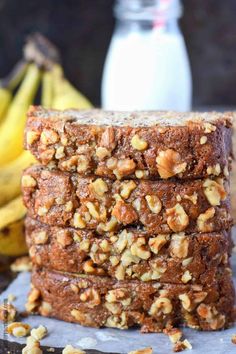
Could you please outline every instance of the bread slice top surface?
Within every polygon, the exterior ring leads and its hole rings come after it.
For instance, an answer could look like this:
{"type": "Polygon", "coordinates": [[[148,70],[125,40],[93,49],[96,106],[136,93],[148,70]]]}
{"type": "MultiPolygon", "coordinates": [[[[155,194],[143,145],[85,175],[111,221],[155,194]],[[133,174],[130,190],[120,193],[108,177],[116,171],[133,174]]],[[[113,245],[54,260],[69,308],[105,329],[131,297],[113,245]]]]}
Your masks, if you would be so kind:
{"type": "Polygon", "coordinates": [[[202,124],[207,123],[218,125],[224,125],[230,127],[236,118],[236,112],[195,112],[156,111],[106,111],[101,109],[79,110],[72,109],[64,110],[45,109],[41,106],[31,106],[28,112],[28,118],[48,119],[52,121],[56,121],[60,120],[80,125],[103,126],[132,127],[136,128],[158,126],[165,127],[184,126],[188,126],[192,124],[201,126],[202,124]]]}

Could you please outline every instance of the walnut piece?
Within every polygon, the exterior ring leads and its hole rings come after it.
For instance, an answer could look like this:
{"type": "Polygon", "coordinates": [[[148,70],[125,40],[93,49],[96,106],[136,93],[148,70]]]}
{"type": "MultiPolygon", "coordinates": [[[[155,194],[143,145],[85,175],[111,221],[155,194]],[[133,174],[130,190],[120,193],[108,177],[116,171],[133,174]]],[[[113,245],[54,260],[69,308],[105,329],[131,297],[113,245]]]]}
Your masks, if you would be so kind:
{"type": "Polygon", "coordinates": [[[157,237],[151,238],[149,239],[148,243],[151,250],[154,254],[158,254],[158,253],[163,246],[167,243],[170,238],[170,236],[168,235],[163,235],[159,234],[157,237]]]}
{"type": "Polygon", "coordinates": [[[132,137],[131,142],[131,144],[133,148],[139,151],[142,151],[147,149],[148,145],[148,144],[145,140],[141,138],[136,134],[132,137]]]}
{"type": "Polygon", "coordinates": [[[181,330],[178,328],[173,328],[169,329],[164,329],[164,334],[168,335],[169,338],[172,343],[174,343],[178,342],[181,338],[183,334],[181,330]]]}
{"type": "Polygon", "coordinates": [[[100,144],[101,146],[106,148],[110,151],[112,151],[116,146],[115,135],[114,128],[112,127],[107,127],[102,134],[100,144]]]}
{"type": "Polygon", "coordinates": [[[189,218],[181,204],[177,203],[173,208],[166,209],[167,221],[167,223],[171,229],[172,230],[175,232],[179,232],[182,231],[188,226],[189,222],[189,218]]]}
{"type": "Polygon", "coordinates": [[[159,198],[157,197],[159,196],[153,195],[148,195],[146,196],[145,197],[145,198],[147,202],[149,209],[153,212],[151,213],[158,214],[160,213],[158,212],[160,212],[162,208],[162,204],[159,198]]]}
{"type": "Polygon", "coordinates": [[[172,256],[180,258],[186,258],[188,254],[188,250],[189,242],[188,237],[187,237],[182,233],[180,234],[176,234],[172,235],[171,240],[170,248],[172,256]]]}
{"type": "Polygon", "coordinates": [[[133,223],[138,220],[138,215],[133,206],[129,204],[122,201],[118,201],[115,205],[112,211],[112,216],[113,216],[121,223],[125,224],[125,225],[133,223]]]}
{"type": "Polygon", "coordinates": [[[86,304],[86,305],[91,308],[93,308],[101,303],[101,299],[99,294],[97,290],[93,288],[87,288],[80,296],[80,300],[87,303],[86,304]]]}
{"type": "Polygon", "coordinates": [[[48,235],[47,235],[46,231],[41,231],[33,233],[33,238],[36,245],[39,245],[47,243],[48,239],[48,235]]]}
{"type": "Polygon", "coordinates": [[[54,131],[50,129],[44,129],[42,133],[41,134],[40,138],[41,142],[45,145],[54,144],[58,142],[59,141],[59,137],[57,133],[54,131]]]}
{"type": "Polygon", "coordinates": [[[227,195],[223,186],[223,184],[218,183],[215,181],[210,179],[206,179],[203,184],[204,192],[205,195],[207,199],[212,206],[218,206],[221,204],[221,200],[225,200],[225,199],[227,195]]]}
{"type": "Polygon", "coordinates": [[[29,175],[23,175],[22,177],[21,184],[22,182],[22,187],[27,188],[35,187],[37,184],[36,180],[31,176],[29,175]]]}
{"type": "Polygon", "coordinates": [[[207,209],[205,213],[200,214],[197,219],[197,222],[198,230],[202,232],[211,232],[213,227],[213,226],[211,222],[208,221],[213,218],[215,214],[215,210],[214,207],[210,207],[212,208],[207,209]]]}
{"type": "Polygon", "coordinates": [[[62,354],[85,354],[87,353],[82,350],[75,348],[71,345],[68,345],[63,349],[62,354]]]}
{"type": "Polygon", "coordinates": [[[113,171],[114,173],[117,172],[118,174],[117,178],[118,177],[120,176],[121,177],[132,174],[135,170],[136,164],[133,159],[125,158],[127,159],[122,159],[118,161],[116,168],[117,169],[113,171]]]}
{"type": "Polygon", "coordinates": [[[4,322],[5,323],[14,321],[16,316],[17,312],[16,308],[11,304],[7,304],[1,304],[0,307],[0,321],[4,322]]]}
{"type": "Polygon", "coordinates": [[[155,302],[151,305],[150,312],[149,310],[150,315],[155,315],[163,313],[164,314],[168,314],[172,312],[173,307],[171,303],[170,299],[169,299],[165,297],[160,297],[155,300],[155,302]]]}
{"type": "Polygon", "coordinates": [[[128,199],[131,193],[136,187],[136,183],[132,180],[130,181],[126,181],[122,183],[121,182],[120,190],[120,194],[122,198],[127,199],[128,199]]]}
{"type": "Polygon", "coordinates": [[[26,138],[27,146],[31,145],[36,141],[39,139],[40,135],[40,133],[35,131],[28,131],[26,134],[26,138]]]}
{"type": "Polygon", "coordinates": [[[6,332],[16,337],[23,337],[27,336],[30,331],[30,327],[31,328],[28,324],[19,322],[13,322],[6,327],[6,332]]]}
{"type": "Polygon", "coordinates": [[[31,335],[34,339],[38,341],[44,338],[47,334],[47,328],[45,326],[41,325],[40,326],[31,330],[31,335]]]}
{"type": "Polygon", "coordinates": [[[96,180],[91,183],[91,185],[93,189],[93,190],[98,196],[103,197],[106,192],[108,191],[108,187],[106,183],[103,179],[99,178],[96,179],[96,180]]]}
{"type": "Polygon", "coordinates": [[[166,179],[172,177],[185,171],[187,166],[187,162],[183,162],[182,163],[180,154],[172,149],[168,149],[164,151],[160,151],[156,158],[157,166],[158,173],[159,173],[161,178],[166,179]]]}

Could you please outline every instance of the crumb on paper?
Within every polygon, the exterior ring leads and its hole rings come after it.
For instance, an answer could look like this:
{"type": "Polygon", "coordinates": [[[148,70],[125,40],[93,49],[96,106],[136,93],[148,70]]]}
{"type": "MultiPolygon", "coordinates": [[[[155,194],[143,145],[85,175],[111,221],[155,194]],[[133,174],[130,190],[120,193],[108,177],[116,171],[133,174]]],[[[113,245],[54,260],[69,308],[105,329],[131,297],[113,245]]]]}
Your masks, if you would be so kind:
{"type": "Polygon", "coordinates": [[[26,345],[22,350],[22,354],[43,354],[43,352],[40,348],[40,342],[36,340],[31,336],[30,336],[28,337],[27,338],[26,345]]]}
{"type": "Polygon", "coordinates": [[[6,332],[11,335],[18,338],[20,337],[24,337],[28,335],[30,331],[31,327],[27,323],[17,322],[13,322],[6,327],[6,332]]]}
{"type": "Polygon", "coordinates": [[[180,341],[176,342],[173,348],[173,351],[176,352],[180,352],[186,349],[192,349],[192,346],[190,342],[186,339],[184,341],[180,341]]]}
{"type": "Polygon", "coordinates": [[[234,334],[233,336],[232,334],[231,341],[234,345],[235,343],[236,345],[236,334],[234,334]]]}
{"type": "Polygon", "coordinates": [[[3,323],[12,322],[15,320],[17,313],[17,311],[15,307],[11,304],[0,304],[0,321],[5,322],[3,323]]]}
{"type": "Polygon", "coordinates": [[[51,347],[52,348],[48,348],[47,351],[47,352],[54,353],[55,352],[55,348],[51,347]]]}
{"type": "Polygon", "coordinates": [[[31,331],[31,336],[37,340],[39,341],[40,340],[44,338],[47,334],[47,328],[45,326],[41,325],[39,327],[35,328],[34,327],[31,331]]]}
{"type": "Polygon", "coordinates": [[[87,354],[84,351],[73,347],[72,345],[68,345],[63,349],[62,354],[87,354]]]}
{"type": "Polygon", "coordinates": [[[132,351],[127,354],[152,354],[153,352],[152,348],[151,347],[147,347],[147,348],[140,349],[133,351],[132,351]]]}
{"type": "Polygon", "coordinates": [[[12,263],[10,267],[13,272],[26,272],[31,270],[32,269],[32,265],[29,257],[27,256],[23,256],[25,257],[20,257],[15,260],[16,261],[12,263]]]}
{"type": "Polygon", "coordinates": [[[182,337],[183,333],[182,332],[179,328],[173,328],[169,329],[164,329],[163,333],[167,335],[172,343],[175,344],[175,343],[179,342],[182,337]]]}

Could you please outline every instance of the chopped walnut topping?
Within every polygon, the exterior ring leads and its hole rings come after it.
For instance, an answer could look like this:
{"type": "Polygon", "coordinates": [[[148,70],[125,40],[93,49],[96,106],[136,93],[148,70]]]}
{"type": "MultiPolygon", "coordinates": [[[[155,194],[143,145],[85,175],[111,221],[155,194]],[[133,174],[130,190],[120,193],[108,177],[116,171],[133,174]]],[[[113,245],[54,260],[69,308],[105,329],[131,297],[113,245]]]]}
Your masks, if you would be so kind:
{"type": "Polygon", "coordinates": [[[178,342],[181,338],[183,334],[181,330],[178,328],[173,328],[169,329],[164,329],[163,333],[164,332],[167,336],[168,335],[169,338],[172,343],[174,343],[178,342]]]}
{"type": "Polygon", "coordinates": [[[112,151],[116,146],[115,135],[114,128],[112,127],[107,127],[102,134],[100,144],[101,146],[106,148],[110,151],[112,151]]]}
{"type": "Polygon", "coordinates": [[[50,312],[51,314],[52,308],[51,304],[45,301],[43,301],[40,307],[40,309],[42,316],[47,316],[45,317],[49,316],[50,312]]]}
{"type": "Polygon", "coordinates": [[[117,225],[117,220],[113,215],[110,220],[108,222],[104,223],[100,223],[98,226],[98,233],[101,229],[101,231],[110,232],[108,231],[113,231],[117,225]]]}
{"type": "Polygon", "coordinates": [[[41,206],[43,207],[39,207],[38,210],[37,214],[40,216],[43,216],[47,214],[49,210],[49,208],[45,206],[41,206]]]}
{"type": "Polygon", "coordinates": [[[171,250],[171,255],[180,258],[186,258],[188,254],[188,250],[189,242],[187,237],[182,233],[180,234],[176,234],[172,235],[170,248],[171,250]]]}
{"type": "Polygon", "coordinates": [[[153,351],[151,347],[146,347],[148,348],[140,349],[133,351],[132,351],[127,354],[152,354],[153,352],[153,351]]]}
{"type": "Polygon", "coordinates": [[[88,169],[89,165],[89,162],[87,157],[83,155],[79,155],[77,161],[77,172],[80,173],[84,172],[88,169]]]}
{"type": "Polygon", "coordinates": [[[65,155],[64,150],[64,146],[61,146],[56,149],[55,157],[56,159],[60,159],[64,157],[65,155]]]}
{"type": "Polygon", "coordinates": [[[197,203],[198,198],[198,194],[195,192],[191,195],[184,195],[184,199],[190,200],[195,206],[197,203]]]}
{"type": "Polygon", "coordinates": [[[181,301],[182,305],[185,310],[190,311],[192,310],[192,304],[190,299],[187,293],[183,293],[185,294],[181,294],[180,293],[179,298],[181,301]]]}
{"type": "Polygon", "coordinates": [[[193,258],[194,257],[190,257],[188,258],[187,258],[182,261],[182,264],[185,268],[187,266],[192,262],[193,258]]]}
{"type": "Polygon", "coordinates": [[[28,324],[19,322],[13,322],[6,327],[6,331],[7,333],[12,335],[16,337],[23,337],[27,336],[30,331],[30,326],[28,324]]]}
{"type": "Polygon", "coordinates": [[[141,138],[136,134],[132,137],[131,142],[131,144],[134,149],[141,151],[146,150],[148,146],[148,144],[145,140],[141,138]]]}
{"type": "Polygon", "coordinates": [[[59,140],[59,138],[58,134],[54,131],[49,129],[45,129],[41,134],[41,135],[40,139],[43,144],[45,145],[54,144],[58,142],[59,140]]]}
{"type": "Polygon", "coordinates": [[[157,164],[157,168],[161,178],[166,179],[174,176],[185,171],[187,166],[187,163],[181,161],[181,157],[179,153],[171,149],[167,149],[166,151],[160,151],[156,159],[157,164]]]}
{"type": "Polygon", "coordinates": [[[225,177],[228,177],[229,175],[229,170],[227,166],[225,166],[223,172],[225,177]]]}
{"type": "Polygon", "coordinates": [[[211,232],[212,230],[212,223],[208,221],[213,218],[215,214],[215,210],[214,207],[212,207],[208,209],[207,208],[206,212],[199,215],[197,220],[197,224],[199,231],[206,232],[211,232]]]}
{"type": "Polygon", "coordinates": [[[192,278],[192,275],[191,274],[187,269],[182,276],[181,279],[184,284],[188,283],[192,278]]]}
{"type": "Polygon", "coordinates": [[[135,173],[136,178],[140,179],[145,178],[149,175],[149,171],[147,170],[136,170],[135,173]]]}
{"type": "Polygon", "coordinates": [[[22,186],[22,187],[27,188],[35,187],[37,184],[36,180],[31,176],[29,175],[23,175],[22,178],[22,182],[21,180],[22,186]]]}
{"type": "Polygon", "coordinates": [[[140,198],[136,198],[132,203],[132,204],[136,211],[139,211],[137,212],[141,211],[141,202],[140,198]]]}
{"type": "Polygon", "coordinates": [[[121,315],[113,315],[108,317],[106,322],[105,325],[107,327],[111,327],[123,329],[127,329],[128,328],[127,323],[126,313],[124,312],[122,312],[121,315]]]}
{"type": "Polygon", "coordinates": [[[39,231],[41,232],[37,232],[33,233],[33,238],[36,245],[38,245],[47,243],[48,239],[48,235],[47,235],[46,231],[39,231]]]}
{"type": "Polygon", "coordinates": [[[136,183],[132,180],[130,181],[126,181],[121,183],[120,192],[121,197],[125,199],[129,198],[129,197],[131,193],[136,187],[136,183]]]}
{"type": "Polygon", "coordinates": [[[170,236],[168,235],[161,235],[161,234],[156,237],[152,238],[149,239],[148,243],[152,252],[155,254],[159,254],[158,253],[163,246],[167,243],[170,238],[170,236]]]}
{"type": "Polygon", "coordinates": [[[147,202],[149,209],[153,212],[151,213],[157,214],[161,211],[162,205],[162,204],[159,198],[157,197],[159,196],[153,195],[148,195],[146,196],[145,197],[145,198],[147,202]]]}
{"type": "Polygon", "coordinates": [[[86,206],[88,209],[90,214],[94,219],[99,220],[100,216],[99,215],[99,209],[95,204],[91,202],[87,202],[86,205],[86,206]]]}
{"type": "Polygon", "coordinates": [[[72,291],[76,294],[80,293],[79,292],[79,290],[78,286],[72,283],[70,285],[72,291]]]}
{"type": "Polygon", "coordinates": [[[101,299],[99,294],[97,290],[93,288],[87,288],[80,296],[80,300],[87,303],[86,304],[86,305],[91,308],[92,308],[99,305],[101,303],[101,299]]]}
{"type": "Polygon", "coordinates": [[[145,244],[146,246],[146,241],[144,237],[140,237],[132,244],[130,250],[132,255],[135,256],[136,256],[144,260],[146,260],[151,257],[151,252],[146,249],[145,244]]]}
{"type": "Polygon", "coordinates": [[[167,221],[167,223],[171,229],[175,232],[179,232],[182,231],[188,226],[189,222],[189,218],[181,204],[177,203],[173,208],[166,209],[167,221]]]}
{"type": "Polygon", "coordinates": [[[73,209],[73,205],[72,201],[68,201],[65,205],[65,212],[71,212],[73,209]]]}
{"type": "Polygon", "coordinates": [[[112,157],[110,158],[106,161],[106,165],[109,169],[114,170],[116,168],[118,160],[116,158],[112,157]]]}
{"type": "Polygon", "coordinates": [[[210,133],[215,131],[216,130],[216,126],[210,123],[206,122],[205,124],[204,122],[204,132],[206,133],[210,133]]]}
{"type": "Polygon", "coordinates": [[[103,147],[97,147],[95,153],[99,160],[102,160],[107,157],[111,155],[110,151],[107,148],[103,147]]]}
{"type": "Polygon", "coordinates": [[[31,303],[35,302],[40,296],[40,291],[38,289],[34,288],[33,287],[29,295],[28,296],[28,301],[31,303]]]}
{"type": "Polygon", "coordinates": [[[150,312],[149,310],[150,315],[155,315],[159,313],[168,314],[172,312],[173,307],[171,303],[170,299],[169,299],[165,297],[160,297],[155,300],[155,302],[151,305],[150,312]]]}
{"type": "Polygon", "coordinates": [[[124,280],[125,276],[125,269],[123,265],[121,264],[119,265],[118,265],[115,272],[115,276],[117,280],[124,280]]]}
{"type": "Polygon", "coordinates": [[[212,175],[219,176],[221,172],[221,168],[219,163],[218,162],[215,166],[211,166],[207,167],[207,173],[208,175],[212,175]]]}
{"type": "Polygon", "coordinates": [[[36,141],[39,139],[40,135],[40,133],[35,131],[28,131],[26,134],[26,139],[27,145],[31,145],[36,141]]]}
{"type": "Polygon", "coordinates": [[[210,179],[206,179],[203,184],[204,192],[204,193],[207,198],[207,199],[212,206],[216,206],[221,204],[221,200],[225,200],[227,193],[226,193],[222,184],[218,183],[215,181],[210,179]]]}
{"type": "Polygon", "coordinates": [[[207,136],[202,136],[200,139],[200,144],[203,145],[207,142],[207,136]]]}
{"type": "Polygon", "coordinates": [[[61,229],[62,230],[58,230],[56,237],[57,241],[62,247],[66,247],[72,244],[73,242],[73,238],[69,230],[61,229]]]}
{"type": "Polygon", "coordinates": [[[75,348],[71,345],[68,345],[63,349],[62,354],[85,354],[87,353],[82,350],[75,348]]]}
{"type": "Polygon", "coordinates": [[[136,164],[134,161],[134,160],[128,158],[126,159],[122,159],[118,161],[116,168],[118,173],[121,177],[124,176],[132,174],[135,170],[136,164]]]}
{"type": "Polygon", "coordinates": [[[93,189],[93,190],[98,196],[103,197],[106,192],[108,191],[108,187],[106,183],[103,179],[99,178],[98,178],[93,182],[92,181],[91,185],[93,189]]]}
{"type": "Polygon", "coordinates": [[[121,223],[126,224],[130,224],[138,220],[138,216],[135,210],[132,205],[129,204],[122,201],[118,201],[114,207],[112,211],[112,216],[116,216],[114,217],[121,223]]]}
{"type": "Polygon", "coordinates": [[[86,224],[82,217],[79,213],[75,213],[73,219],[73,225],[74,227],[82,229],[86,227],[86,224]]]}
{"type": "Polygon", "coordinates": [[[0,307],[0,321],[4,322],[5,323],[14,321],[16,317],[17,312],[15,307],[11,304],[1,304],[0,307]]]}

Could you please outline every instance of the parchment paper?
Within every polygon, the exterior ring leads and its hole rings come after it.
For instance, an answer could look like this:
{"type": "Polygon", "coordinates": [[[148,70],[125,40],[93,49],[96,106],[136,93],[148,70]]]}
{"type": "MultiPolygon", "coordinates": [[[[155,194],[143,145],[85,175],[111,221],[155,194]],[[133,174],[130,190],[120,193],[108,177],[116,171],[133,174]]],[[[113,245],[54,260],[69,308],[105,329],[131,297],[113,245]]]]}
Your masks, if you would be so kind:
{"type": "MultiPolygon", "coordinates": [[[[93,329],[74,324],[67,323],[53,319],[44,318],[39,316],[31,316],[23,320],[33,327],[37,327],[41,324],[46,326],[48,330],[48,336],[41,340],[42,345],[54,347],[63,347],[69,344],[76,346],[82,349],[96,349],[104,352],[111,353],[117,352],[124,353],[146,347],[152,346],[154,354],[168,354],[172,353],[172,345],[167,336],[160,334],[141,334],[138,329],[133,330],[103,329],[93,329]]],[[[209,332],[201,332],[188,329],[183,329],[184,337],[188,339],[193,347],[190,354],[230,354],[236,353],[236,345],[231,343],[231,336],[236,333],[236,326],[225,331],[209,332]]],[[[21,273],[16,279],[0,297],[0,304],[7,298],[9,294],[13,294],[17,297],[14,304],[19,311],[25,311],[24,306],[30,285],[30,273],[21,273]]],[[[0,338],[21,343],[25,343],[25,338],[18,339],[5,333],[3,324],[1,322],[0,327],[0,338]]],[[[236,256],[235,255],[231,258],[235,275],[236,273],[236,256]]],[[[234,230],[234,236],[236,236],[236,230],[234,230]]],[[[236,285],[236,278],[234,278],[235,283],[236,285]]]]}

